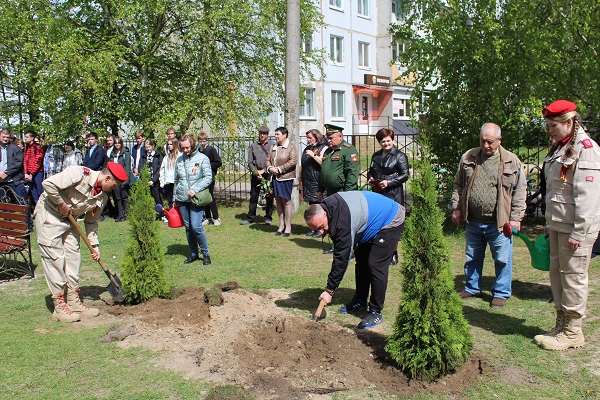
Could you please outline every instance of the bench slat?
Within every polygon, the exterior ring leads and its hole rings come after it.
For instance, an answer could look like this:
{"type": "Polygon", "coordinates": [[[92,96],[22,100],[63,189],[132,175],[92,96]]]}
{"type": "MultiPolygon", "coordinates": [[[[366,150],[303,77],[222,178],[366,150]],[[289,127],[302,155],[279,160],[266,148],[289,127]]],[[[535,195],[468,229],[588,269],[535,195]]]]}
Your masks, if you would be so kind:
{"type": "Polygon", "coordinates": [[[28,206],[8,203],[4,203],[0,202],[0,211],[6,211],[22,213],[28,214],[28,206]]]}
{"type": "Polygon", "coordinates": [[[26,213],[19,213],[11,212],[0,210],[0,221],[8,219],[9,220],[28,221],[29,217],[30,216],[26,213]]]}

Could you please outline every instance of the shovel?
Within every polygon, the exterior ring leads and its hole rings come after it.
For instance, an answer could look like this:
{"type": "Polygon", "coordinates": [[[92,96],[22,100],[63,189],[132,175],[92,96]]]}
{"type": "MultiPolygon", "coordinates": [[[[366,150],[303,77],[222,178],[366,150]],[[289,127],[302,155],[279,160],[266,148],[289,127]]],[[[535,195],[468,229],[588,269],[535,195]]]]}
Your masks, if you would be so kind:
{"type": "MultiPolygon", "coordinates": [[[[104,272],[110,280],[110,282],[107,288],[108,291],[115,301],[120,302],[124,301],[124,294],[121,282],[119,278],[116,274],[112,274],[106,267],[100,258],[98,261],[104,272]]],[[[71,213],[67,216],[69,220],[80,236],[84,241],[92,254],[96,251],[92,246],[88,238],[82,231],[80,227],[75,219],[71,213]]]]}
{"type": "Polygon", "coordinates": [[[323,312],[324,308],[326,304],[324,300],[321,300],[317,309],[313,317],[313,320],[317,322],[318,322],[320,317],[323,312]]]}

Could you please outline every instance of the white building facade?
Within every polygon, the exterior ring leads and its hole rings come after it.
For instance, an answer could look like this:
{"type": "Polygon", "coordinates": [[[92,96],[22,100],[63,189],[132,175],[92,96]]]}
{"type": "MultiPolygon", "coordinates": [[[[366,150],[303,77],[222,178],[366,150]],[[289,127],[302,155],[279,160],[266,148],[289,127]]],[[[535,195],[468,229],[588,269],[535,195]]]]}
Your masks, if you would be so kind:
{"type": "Polygon", "coordinates": [[[391,127],[398,134],[410,134],[416,131],[409,126],[411,115],[409,99],[412,91],[410,83],[396,80],[400,72],[399,67],[390,63],[402,46],[398,44],[393,44],[389,31],[390,23],[397,21],[400,16],[401,0],[319,0],[324,23],[310,38],[303,38],[303,49],[322,49],[324,53],[322,69],[323,75],[317,68],[313,68],[314,80],[301,82],[301,92],[304,96],[300,110],[300,137],[309,129],[316,128],[323,131],[323,125],[329,123],[343,127],[345,134],[374,135],[381,127],[391,127]]]}

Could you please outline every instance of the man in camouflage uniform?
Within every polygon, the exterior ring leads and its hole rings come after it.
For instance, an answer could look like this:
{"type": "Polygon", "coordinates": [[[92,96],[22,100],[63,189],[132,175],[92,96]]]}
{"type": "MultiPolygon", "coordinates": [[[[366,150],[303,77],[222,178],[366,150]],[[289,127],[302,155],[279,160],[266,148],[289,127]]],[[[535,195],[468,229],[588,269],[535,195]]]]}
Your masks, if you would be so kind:
{"type": "Polygon", "coordinates": [[[42,184],[44,191],[37,204],[34,215],[41,258],[47,283],[51,292],[55,308],[52,317],[61,322],[75,322],[80,320],[81,316],[98,316],[99,310],[85,306],[79,298],[79,273],[81,258],[78,233],[67,218],[70,213],[75,217],[83,216],[87,235],[96,252],[91,256],[96,261],[100,260],[99,244],[97,232],[99,219],[108,199],[108,193],[127,179],[127,174],[121,165],[110,161],[102,171],[93,171],[86,167],[78,166],[67,167],[64,171],[48,178],[42,184]]]}
{"type": "MultiPolygon", "coordinates": [[[[324,125],[328,142],[328,147],[323,156],[317,196],[317,201],[322,202],[325,196],[330,196],[338,192],[354,191],[358,189],[358,180],[360,173],[360,165],[358,151],[354,146],[344,140],[342,131],[342,127],[329,124],[324,125]]],[[[333,254],[333,246],[329,249],[322,252],[325,254],[333,254]]]]}

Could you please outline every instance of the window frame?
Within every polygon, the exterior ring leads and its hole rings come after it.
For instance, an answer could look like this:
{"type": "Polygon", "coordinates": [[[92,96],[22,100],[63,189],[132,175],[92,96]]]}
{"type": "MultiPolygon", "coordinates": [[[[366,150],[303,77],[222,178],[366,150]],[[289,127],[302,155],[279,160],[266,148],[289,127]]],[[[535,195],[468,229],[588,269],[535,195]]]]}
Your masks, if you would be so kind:
{"type": "Polygon", "coordinates": [[[358,16],[370,18],[370,0],[357,0],[357,12],[358,16]],[[361,10],[362,7],[362,12],[361,10]]]}
{"type": "Polygon", "coordinates": [[[301,87],[302,93],[301,99],[303,99],[303,103],[299,106],[299,117],[303,119],[316,119],[315,106],[315,88],[309,87],[301,87]]]}
{"type": "Polygon", "coordinates": [[[358,40],[358,66],[362,68],[369,68],[370,70],[370,62],[369,51],[370,43],[358,40]]]}
{"type": "Polygon", "coordinates": [[[345,90],[331,90],[331,111],[332,119],[341,120],[345,119],[345,90]],[[340,100],[341,97],[341,102],[340,100]]]}
{"type": "Polygon", "coordinates": [[[340,65],[344,64],[344,37],[342,36],[331,34],[330,38],[329,59],[333,64],[340,65]],[[339,48],[337,47],[339,43],[339,48]]]}
{"type": "Polygon", "coordinates": [[[335,9],[339,10],[343,10],[343,0],[329,0],[329,7],[335,9]]]}

